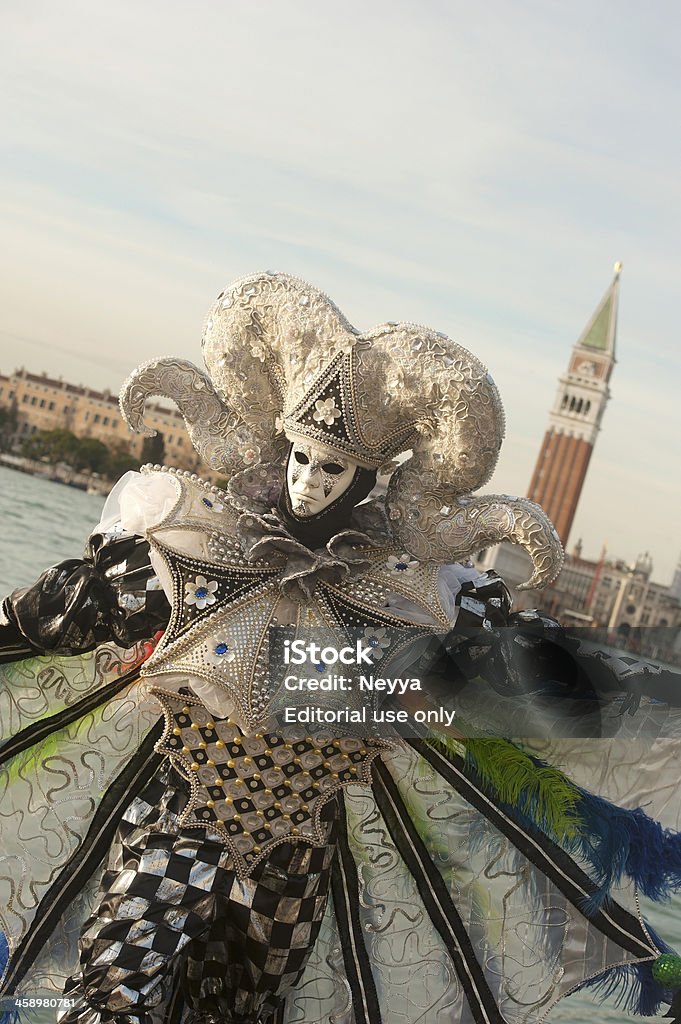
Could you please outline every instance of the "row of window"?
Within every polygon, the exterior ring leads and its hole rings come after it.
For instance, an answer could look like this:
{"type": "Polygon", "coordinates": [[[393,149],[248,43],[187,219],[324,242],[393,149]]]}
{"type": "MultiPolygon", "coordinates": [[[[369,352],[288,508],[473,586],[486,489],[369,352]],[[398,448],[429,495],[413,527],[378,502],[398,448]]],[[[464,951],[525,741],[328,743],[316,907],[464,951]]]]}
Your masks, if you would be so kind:
{"type": "Polygon", "coordinates": [[[564,394],[561,405],[561,411],[575,412],[577,414],[583,413],[585,416],[590,411],[591,401],[587,399],[577,398],[574,396],[570,397],[568,394],[564,394]]]}
{"type": "MultiPolygon", "coordinates": [[[[40,409],[47,407],[49,411],[53,411],[55,408],[55,401],[49,401],[49,404],[46,399],[42,399],[38,400],[37,396],[31,396],[24,394],[22,398],[22,404],[29,404],[29,400],[32,406],[38,405],[40,409]]],[[[64,412],[67,412],[67,407],[65,407],[64,412]]]]}

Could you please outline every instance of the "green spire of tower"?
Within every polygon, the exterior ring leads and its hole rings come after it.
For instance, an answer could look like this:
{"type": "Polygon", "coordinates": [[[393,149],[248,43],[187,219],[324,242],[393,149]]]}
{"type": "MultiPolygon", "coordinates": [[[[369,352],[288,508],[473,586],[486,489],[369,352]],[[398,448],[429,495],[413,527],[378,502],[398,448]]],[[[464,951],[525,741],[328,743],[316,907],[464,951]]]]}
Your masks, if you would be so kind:
{"type": "Polygon", "coordinates": [[[614,265],[614,278],[579,339],[576,345],[615,355],[615,348],[617,323],[619,281],[622,265],[619,261],[614,265]]]}

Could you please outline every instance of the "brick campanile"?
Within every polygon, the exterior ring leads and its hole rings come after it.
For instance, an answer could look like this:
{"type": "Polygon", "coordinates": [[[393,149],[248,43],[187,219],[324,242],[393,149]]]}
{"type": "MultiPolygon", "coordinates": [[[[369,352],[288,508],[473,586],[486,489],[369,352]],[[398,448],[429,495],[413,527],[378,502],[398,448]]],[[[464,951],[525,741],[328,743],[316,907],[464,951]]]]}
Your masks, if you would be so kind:
{"type": "Polygon", "coordinates": [[[608,384],[615,361],[618,299],[621,264],[616,262],[612,282],[572,351],[567,372],[560,377],[555,401],[549,417],[549,422],[530,483],[528,497],[542,506],[553,522],[564,546],[567,542],[598,431],[610,393],[608,384]]]}

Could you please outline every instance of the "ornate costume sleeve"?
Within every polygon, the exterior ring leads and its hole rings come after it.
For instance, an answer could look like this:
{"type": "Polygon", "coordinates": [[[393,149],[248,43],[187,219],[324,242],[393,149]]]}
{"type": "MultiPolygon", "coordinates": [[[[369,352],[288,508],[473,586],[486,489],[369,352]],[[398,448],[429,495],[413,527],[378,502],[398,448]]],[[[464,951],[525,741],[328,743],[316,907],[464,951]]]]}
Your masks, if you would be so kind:
{"type": "Polygon", "coordinates": [[[565,729],[567,717],[575,734],[591,735],[594,721],[599,722],[598,709],[603,703],[611,703],[616,693],[626,695],[619,706],[619,714],[635,714],[643,695],[674,704],[679,701],[681,677],[676,673],[628,655],[620,655],[595,643],[586,630],[566,630],[558,621],[535,610],[511,611],[510,595],[502,579],[492,570],[464,583],[456,597],[459,612],[455,624],[438,647],[433,644],[428,672],[430,691],[443,700],[454,698],[473,682],[486,684],[501,698],[522,698],[525,703],[528,722],[546,721],[545,713],[549,705],[565,729]]]}
{"type": "Polygon", "coordinates": [[[148,542],[115,525],[104,532],[97,532],[90,536],[83,559],[68,559],[46,570],[32,586],[17,589],[3,603],[0,621],[0,660],[7,661],[37,654],[52,653],[63,655],[73,655],[92,650],[101,643],[113,641],[122,647],[130,647],[137,641],[150,638],[167,624],[170,608],[150,561],[148,542]]]}

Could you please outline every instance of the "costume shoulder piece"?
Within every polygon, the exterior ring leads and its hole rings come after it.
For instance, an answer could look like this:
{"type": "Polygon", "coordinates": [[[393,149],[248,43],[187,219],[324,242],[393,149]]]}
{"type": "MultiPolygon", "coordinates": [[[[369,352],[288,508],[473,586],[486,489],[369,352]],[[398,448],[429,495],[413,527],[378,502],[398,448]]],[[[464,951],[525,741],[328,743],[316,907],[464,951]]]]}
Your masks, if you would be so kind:
{"type": "MultiPolygon", "coordinates": [[[[219,709],[229,711],[245,732],[253,732],[267,720],[272,692],[270,676],[271,627],[288,625],[300,636],[322,634],[343,646],[350,634],[370,640],[380,631],[378,653],[385,664],[413,638],[447,627],[449,621],[440,601],[438,586],[439,567],[433,563],[420,565],[380,533],[377,545],[368,534],[352,528],[339,532],[323,549],[311,551],[290,535],[272,505],[277,482],[273,467],[254,467],[232,481],[227,494],[190,475],[170,474],[177,499],[145,532],[152,549],[165,570],[172,610],[167,630],[143,669],[144,675],[153,678],[180,673],[191,680],[203,680],[224,697],[219,709]],[[405,608],[416,607],[422,612],[417,622],[412,611],[390,606],[389,598],[400,598],[405,608]]],[[[161,470],[147,469],[144,476],[152,480],[165,476],[161,470]]]]}

